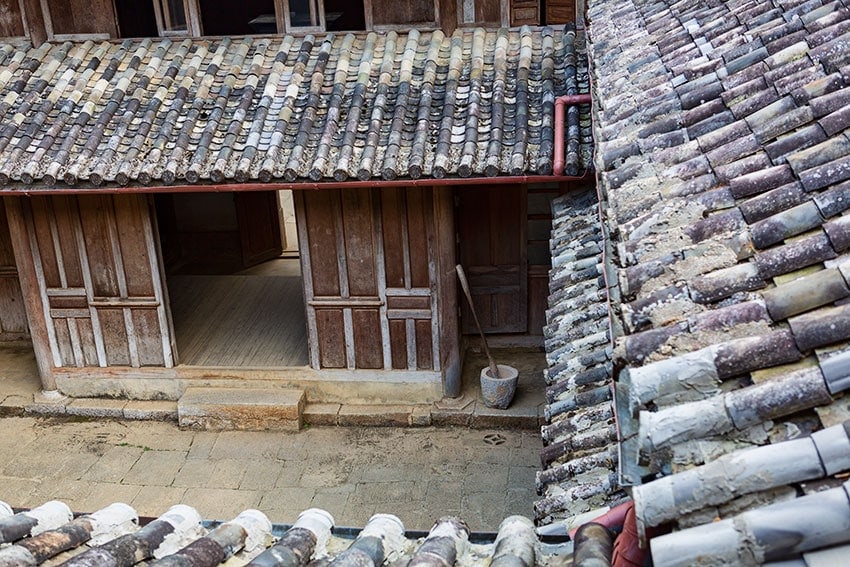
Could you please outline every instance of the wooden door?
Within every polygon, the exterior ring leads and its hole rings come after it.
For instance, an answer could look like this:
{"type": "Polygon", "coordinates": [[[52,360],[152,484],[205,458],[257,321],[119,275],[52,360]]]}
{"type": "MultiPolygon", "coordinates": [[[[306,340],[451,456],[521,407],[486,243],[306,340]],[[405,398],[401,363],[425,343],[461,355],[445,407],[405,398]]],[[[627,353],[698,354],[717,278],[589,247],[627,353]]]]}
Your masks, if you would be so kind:
{"type": "MultiPolygon", "coordinates": [[[[491,187],[457,188],[458,210],[459,257],[468,277],[478,318],[485,333],[526,333],[528,328],[527,309],[527,273],[526,216],[527,204],[525,187],[519,184],[491,187]]],[[[467,302],[462,303],[462,329],[464,333],[477,333],[467,302]]]]}
{"type": "Polygon", "coordinates": [[[241,242],[243,267],[247,268],[280,256],[283,250],[281,237],[277,193],[273,191],[263,191],[259,192],[240,192],[234,193],[235,204],[241,242]]]}
{"type": "Polygon", "coordinates": [[[307,307],[308,330],[311,341],[311,363],[314,368],[422,370],[440,370],[437,295],[433,198],[430,188],[386,188],[307,191],[295,191],[295,198],[307,307]]]}
{"type": "Polygon", "coordinates": [[[0,341],[7,340],[15,340],[27,338],[29,334],[26,316],[16,263],[14,256],[9,228],[6,218],[4,201],[0,197],[0,341]]]}
{"type": "Polygon", "coordinates": [[[89,195],[83,196],[48,196],[23,199],[15,225],[25,230],[28,249],[15,251],[17,255],[29,254],[26,264],[33,273],[27,275],[28,280],[37,282],[39,294],[27,294],[28,308],[34,313],[43,313],[52,367],[173,366],[174,358],[150,207],[146,197],[138,195],[89,195]]]}

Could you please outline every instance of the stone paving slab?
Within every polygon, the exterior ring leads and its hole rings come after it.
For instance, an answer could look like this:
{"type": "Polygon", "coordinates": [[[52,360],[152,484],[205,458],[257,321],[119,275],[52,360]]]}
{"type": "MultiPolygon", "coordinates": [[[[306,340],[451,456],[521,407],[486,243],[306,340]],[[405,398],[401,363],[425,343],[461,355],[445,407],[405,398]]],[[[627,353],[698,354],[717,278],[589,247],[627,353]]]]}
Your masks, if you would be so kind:
{"type": "Polygon", "coordinates": [[[143,516],[157,516],[176,503],[192,504],[206,519],[229,520],[247,507],[258,507],[275,522],[292,523],[300,511],[313,506],[325,508],[333,514],[339,526],[362,526],[374,512],[397,513],[409,529],[428,529],[439,516],[459,513],[475,531],[494,531],[503,518],[514,513],[530,516],[534,494],[534,478],[541,442],[536,431],[453,429],[433,427],[310,427],[299,432],[190,431],[180,429],[172,422],[112,420],[77,416],[53,417],[0,417],[0,464],[0,499],[15,507],[32,507],[53,499],[63,500],[76,512],[90,512],[116,501],[128,502],[143,516]]]}

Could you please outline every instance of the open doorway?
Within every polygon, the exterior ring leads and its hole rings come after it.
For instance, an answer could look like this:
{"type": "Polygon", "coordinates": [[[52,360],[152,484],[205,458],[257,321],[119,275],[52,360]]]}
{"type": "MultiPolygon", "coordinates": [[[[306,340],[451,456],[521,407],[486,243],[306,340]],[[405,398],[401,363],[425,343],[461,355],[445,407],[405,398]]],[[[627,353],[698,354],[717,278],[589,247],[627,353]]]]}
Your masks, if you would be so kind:
{"type": "Polygon", "coordinates": [[[302,276],[296,243],[291,242],[295,230],[287,230],[287,196],[273,190],[260,192],[169,194],[156,196],[157,217],[179,363],[184,365],[241,368],[273,368],[303,366],[309,364],[302,276]]]}
{"type": "Polygon", "coordinates": [[[29,396],[40,389],[41,384],[30,335],[16,263],[13,251],[11,237],[4,204],[4,200],[0,197],[0,400],[13,396],[29,396]]]}

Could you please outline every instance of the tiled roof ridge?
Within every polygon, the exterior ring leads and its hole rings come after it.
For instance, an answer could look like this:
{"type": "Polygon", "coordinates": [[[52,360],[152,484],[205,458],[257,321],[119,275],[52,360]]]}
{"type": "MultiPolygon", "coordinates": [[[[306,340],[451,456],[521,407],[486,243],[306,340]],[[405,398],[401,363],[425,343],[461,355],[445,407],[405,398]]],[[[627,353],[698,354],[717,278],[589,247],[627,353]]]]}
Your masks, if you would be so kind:
{"type": "Polygon", "coordinates": [[[134,565],[141,561],[146,565],[191,565],[246,564],[258,566],[309,564],[343,566],[393,564],[428,565],[547,565],[570,552],[570,546],[546,543],[539,539],[530,520],[522,516],[510,516],[504,519],[494,535],[473,534],[462,520],[449,516],[439,518],[427,534],[409,534],[397,516],[376,512],[361,530],[335,530],[333,517],[324,510],[314,508],[302,511],[293,525],[273,525],[261,510],[249,509],[227,522],[204,521],[194,508],[181,504],[173,506],[162,515],[140,527],[140,517],[130,505],[115,503],[92,513],[75,517],[62,501],[51,501],[35,508],[14,513],[8,505],[0,501],[0,563],[7,565],[61,564],[70,567],[93,565],[134,565]]]}
{"type": "MultiPolygon", "coordinates": [[[[48,43],[27,50],[8,44],[0,44],[0,115],[7,117],[0,128],[0,184],[18,186],[102,186],[336,181],[547,175],[552,174],[554,97],[565,95],[576,73],[586,83],[583,56],[574,61],[576,31],[526,26],[519,29],[460,29],[448,37],[440,31],[374,32],[272,37],[161,39],[48,43]]],[[[569,131],[569,142],[582,170],[590,166],[589,120],[569,131]]]]}
{"type": "MultiPolygon", "coordinates": [[[[848,321],[850,242],[846,212],[850,204],[850,6],[842,0],[712,1],[596,0],[589,5],[589,39],[595,95],[594,118],[600,186],[619,279],[622,302],[613,306],[625,330],[614,352],[618,422],[620,438],[620,483],[660,477],[686,480],[677,474],[743,447],[745,457],[762,446],[803,437],[849,419],[843,391],[850,388],[850,325],[848,321]]],[[[693,513],[675,519],[680,528],[733,516],[738,512],[834,485],[834,478],[816,482],[790,481],[718,508],[707,502],[693,504],[693,513]]],[[[701,485],[689,481],[682,489],[703,495],[701,485]]]]}
{"type": "Polygon", "coordinates": [[[606,240],[599,222],[599,207],[594,189],[585,189],[555,199],[552,204],[553,226],[550,242],[552,255],[549,304],[544,331],[548,368],[545,373],[547,383],[545,417],[548,424],[541,428],[544,445],[541,455],[542,470],[536,476],[537,491],[544,497],[534,504],[536,522],[550,532],[568,531],[574,524],[563,524],[561,520],[588,513],[598,514],[626,498],[616,475],[618,456],[612,385],[613,374],[611,317],[608,308],[609,287],[605,259],[606,240]]]}

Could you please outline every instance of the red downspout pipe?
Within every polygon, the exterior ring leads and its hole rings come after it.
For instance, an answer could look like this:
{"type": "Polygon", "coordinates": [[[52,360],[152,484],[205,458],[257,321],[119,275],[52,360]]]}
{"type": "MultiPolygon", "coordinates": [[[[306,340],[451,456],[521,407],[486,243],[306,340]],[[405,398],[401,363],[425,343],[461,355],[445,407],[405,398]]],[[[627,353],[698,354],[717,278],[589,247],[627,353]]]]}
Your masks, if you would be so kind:
{"type": "Polygon", "coordinates": [[[565,108],[568,105],[589,104],[592,100],[590,94],[580,94],[562,96],[555,99],[554,150],[554,163],[553,167],[555,176],[563,176],[565,165],[564,132],[565,108]]]}

